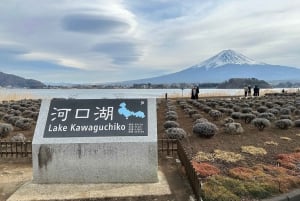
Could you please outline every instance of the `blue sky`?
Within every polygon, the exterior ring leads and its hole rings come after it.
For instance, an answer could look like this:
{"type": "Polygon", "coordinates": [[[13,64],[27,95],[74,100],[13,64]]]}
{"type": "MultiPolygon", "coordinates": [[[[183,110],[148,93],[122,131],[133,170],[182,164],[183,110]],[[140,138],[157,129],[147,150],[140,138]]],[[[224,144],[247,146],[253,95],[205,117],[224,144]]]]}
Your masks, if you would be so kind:
{"type": "Polygon", "coordinates": [[[190,0],[185,1],[179,0],[88,0],[0,0],[0,71],[46,82],[89,83],[101,83],[146,78],[176,72],[193,65],[199,63],[225,49],[232,49],[256,60],[272,64],[300,67],[300,1],[290,0],[190,0]]]}

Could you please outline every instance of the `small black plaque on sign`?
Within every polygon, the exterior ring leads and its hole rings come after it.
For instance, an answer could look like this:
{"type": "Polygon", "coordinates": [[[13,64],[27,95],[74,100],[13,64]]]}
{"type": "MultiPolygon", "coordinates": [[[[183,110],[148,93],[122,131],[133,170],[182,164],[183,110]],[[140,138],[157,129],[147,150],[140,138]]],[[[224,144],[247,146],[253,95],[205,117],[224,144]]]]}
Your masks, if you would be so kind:
{"type": "Polygon", "coordinates": [[[53,99],[51,101],[44,133],[44,138],[55,138],[78,137],[91,137],[114,136],[148,136],[148,123],[147,99],[53,99]]]}

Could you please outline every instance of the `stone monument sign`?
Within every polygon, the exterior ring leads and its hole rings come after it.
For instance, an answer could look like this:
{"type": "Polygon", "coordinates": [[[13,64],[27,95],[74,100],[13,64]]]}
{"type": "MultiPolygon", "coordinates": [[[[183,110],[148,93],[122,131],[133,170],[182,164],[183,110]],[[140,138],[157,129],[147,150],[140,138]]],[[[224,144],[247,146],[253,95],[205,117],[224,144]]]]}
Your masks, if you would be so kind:
{"type": "Polygon", "coordinates": [[[148,183],[157,182],[157,146],[156,103],[155,99],[53,99],[51,100],[43,100],[32,144],[33,168],[33,182],[38,183],[138,183],[144,182],[148,183]]]}

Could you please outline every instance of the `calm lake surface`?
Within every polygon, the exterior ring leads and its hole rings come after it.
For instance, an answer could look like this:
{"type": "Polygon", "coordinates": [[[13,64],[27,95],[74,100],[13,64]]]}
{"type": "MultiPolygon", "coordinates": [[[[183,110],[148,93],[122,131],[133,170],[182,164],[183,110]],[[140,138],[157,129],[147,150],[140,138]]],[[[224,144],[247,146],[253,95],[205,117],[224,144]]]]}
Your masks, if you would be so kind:
{"type": "MultiPolygon", "coordinates": [[[[115,98],[161,98],[165,97],[166,92],[169,97],[189,97],[192,89],[183,89],[185,90],[177,89],[12,89],[0,88],[0,96],[2,100],[16,99],[25,98],[35,98],[47,99],[54,98],[64,98],[87,99],[92,99],[115,98]]],[[[200,96],[204,97],[213,96],[232,96],[243,95],[243,89],[200,89],[200,96]]],[[[281,92],[282,89],[261,89],[261,94],[268,92],[281,92]]],[[[288,91],[297,90],[295,89],[285,89],[288,91]]]]}

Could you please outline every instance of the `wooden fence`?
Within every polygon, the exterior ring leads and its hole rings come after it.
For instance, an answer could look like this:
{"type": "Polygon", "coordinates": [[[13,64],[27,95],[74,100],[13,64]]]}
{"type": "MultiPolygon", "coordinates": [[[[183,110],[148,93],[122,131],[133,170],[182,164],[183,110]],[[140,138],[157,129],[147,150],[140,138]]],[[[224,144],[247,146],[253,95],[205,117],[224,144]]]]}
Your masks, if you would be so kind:
{"type": "Polygon", "coordinates": [[[164,154],[171,155],[175,155],[173,154],[177,153],[177,140],[175,139],[160,138],[162,139],[158,139],[158,152],[164,154]]]}
{"type": "MultiPolygon", "coordinates": [[[[32,142],[30,141],[22,142],[18,142],[6,141],[0,140],[0,157],[31,157],[32,155],[32,142]]],[[[173,155],[177,153],[177,140],[175,139],[158,139],[158,152],[169,155],[173,155]]]]}
{"type": "Polygon", "coordinates": [[[178,141],[177,146],[177,153],[180,160],[185,169],[189,182],[192,188],[196,198],[198,201],[202,200],[201,197],[201,182],[199,178],[197,173],[192,165],[191,160],[188,156],[188,155],[181,142],[182,141],[178,141]]]}
{"type": "Polygon", "coordinates": [[[182,165],[184,166],[189,182],[197,200],[200,201],[201,199],[201,181],[197,173],[192,165],[191,160],[189,157],[180,140],[172,139],[158,139],[158,152],[163,154],[172,155],[177,154],[182,165]]]}
{"type": "Polygon", "coordinates": [[[0,156],[1,158],[16,157],[16,158],[21,157],[31,157],[32,155],[32,141],[20,142],[4,141],[0,140],[0,156]]]}

